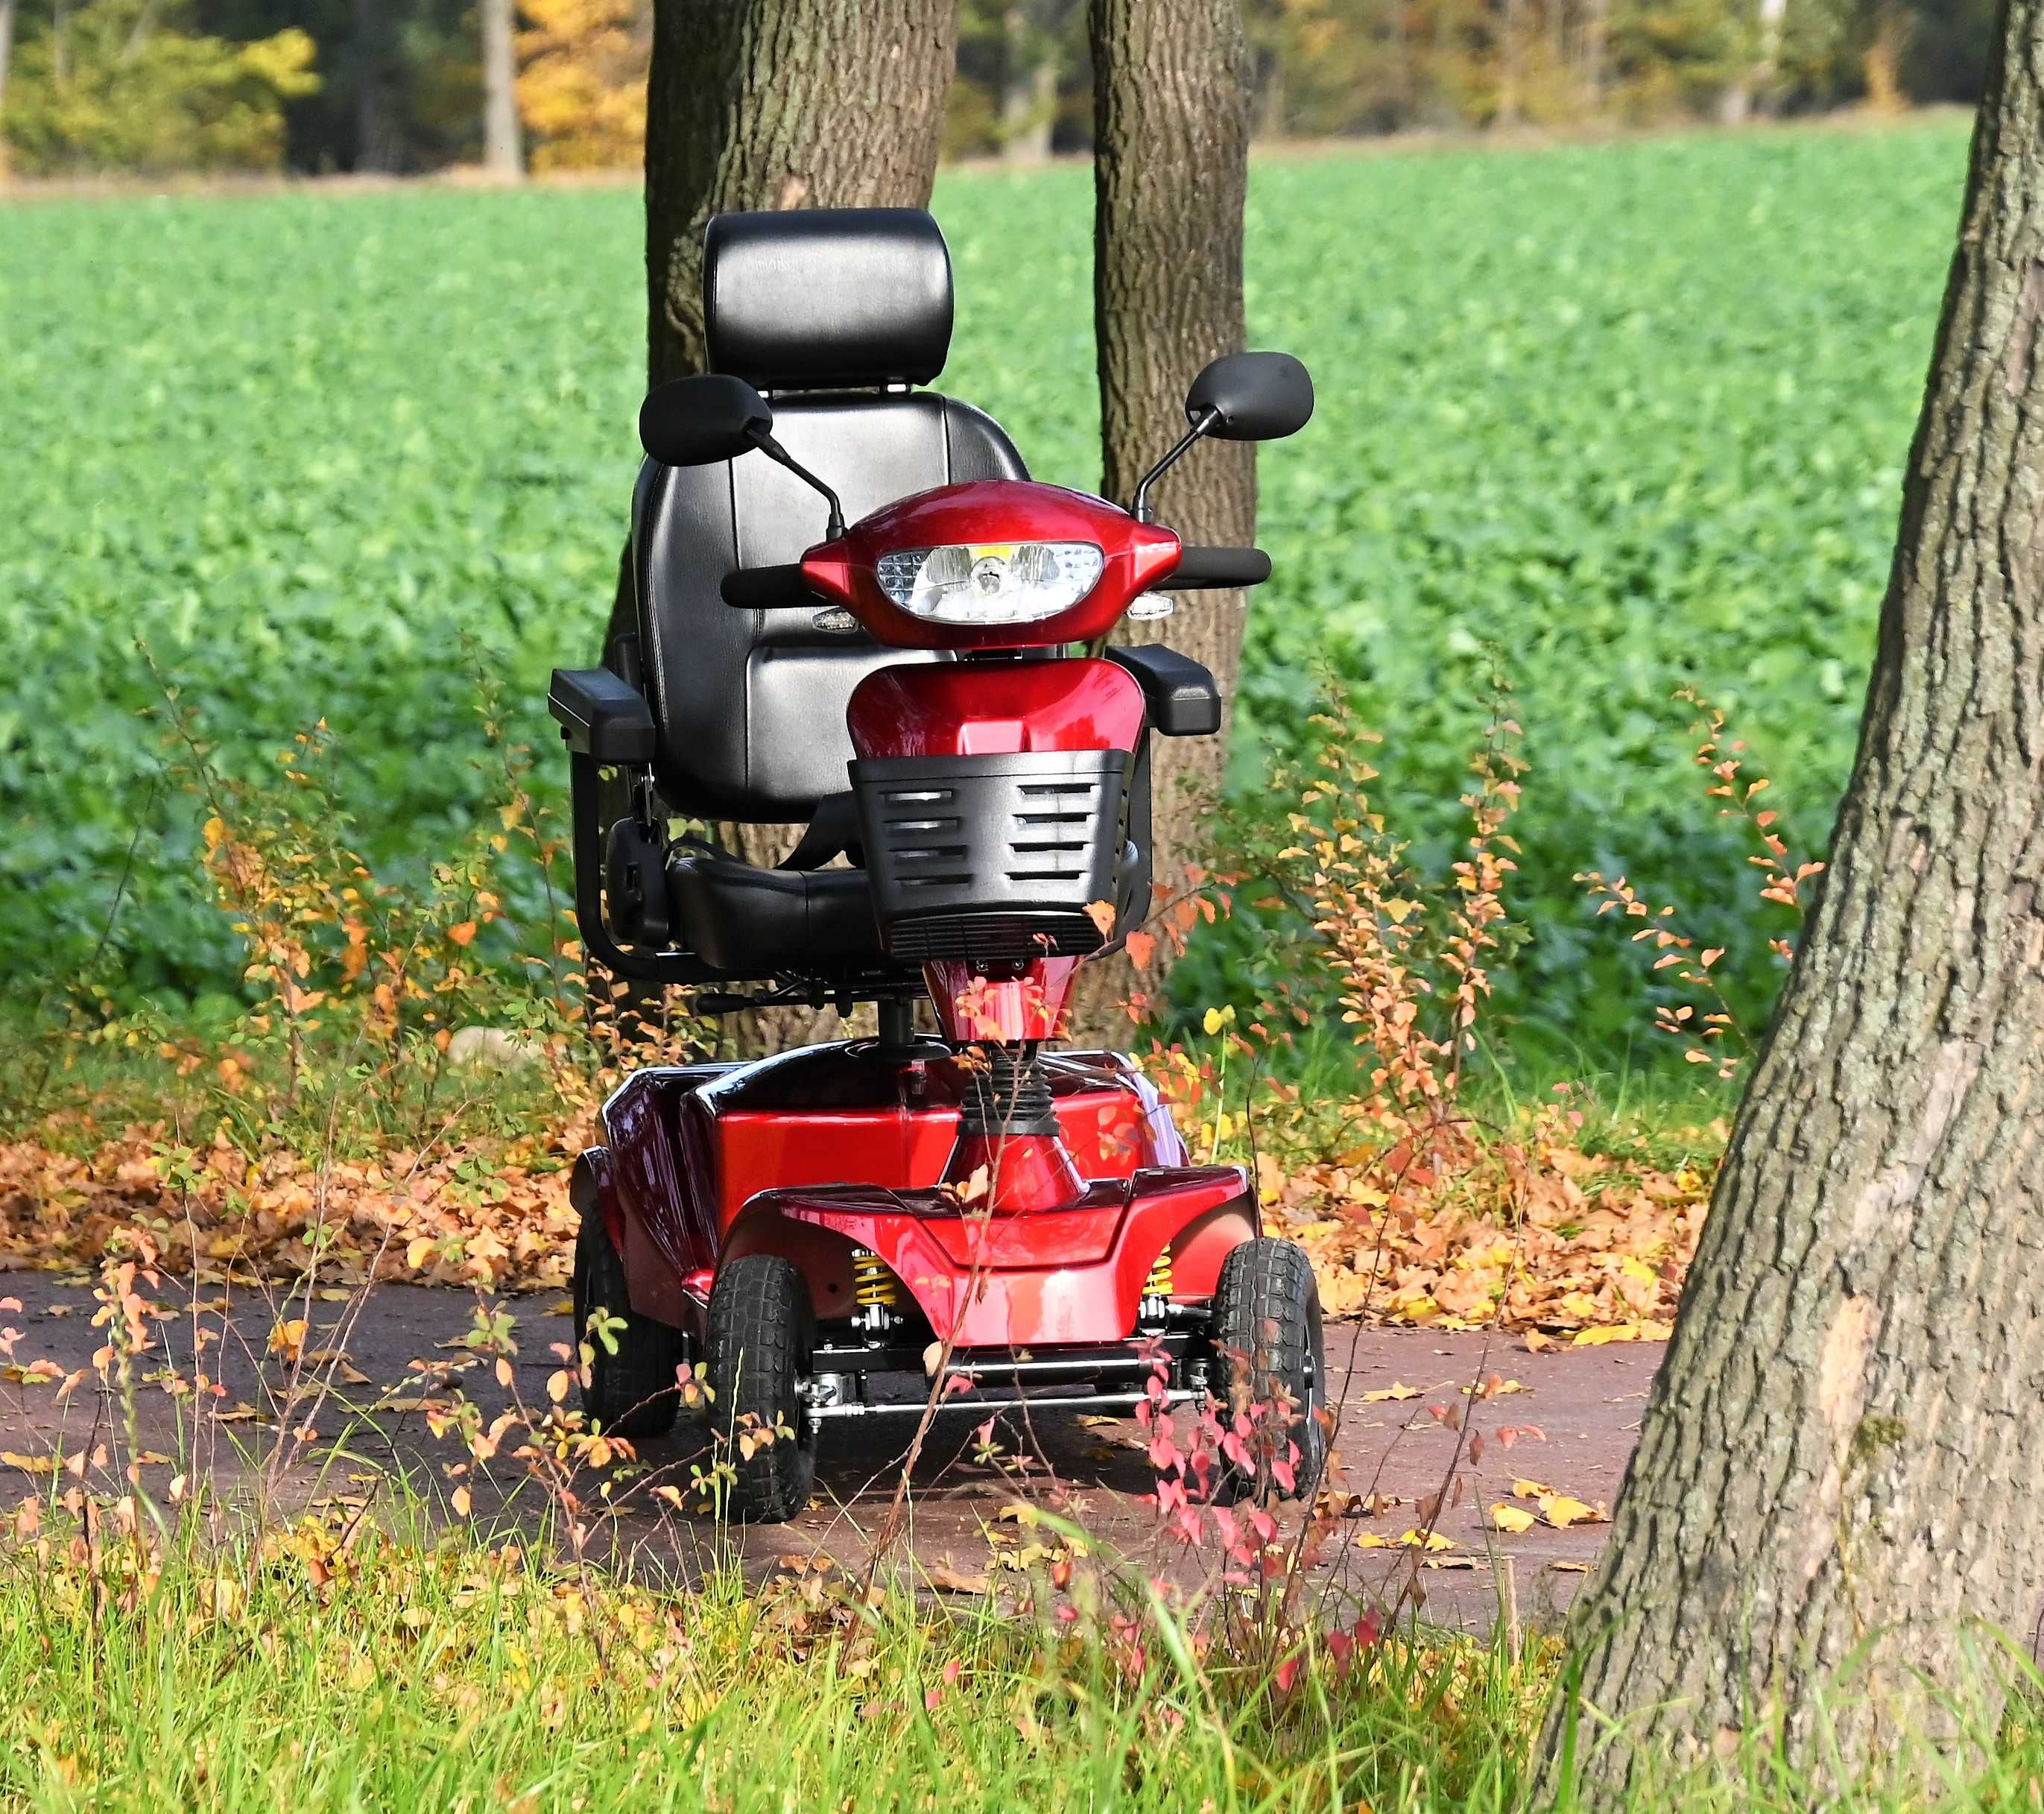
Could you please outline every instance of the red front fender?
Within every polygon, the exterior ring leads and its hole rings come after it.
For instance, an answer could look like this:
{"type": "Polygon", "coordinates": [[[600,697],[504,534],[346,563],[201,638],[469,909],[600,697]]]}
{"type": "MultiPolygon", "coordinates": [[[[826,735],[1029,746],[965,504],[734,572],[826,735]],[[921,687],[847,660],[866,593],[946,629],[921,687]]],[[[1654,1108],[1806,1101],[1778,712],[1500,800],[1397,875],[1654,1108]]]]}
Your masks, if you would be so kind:
{"type": "MultiPolygon", "coordinates": [[[[1217,1166],[1138,1171],[1132,1178],[1097,1181],[1070,1209],[1005,1215],[970,1213],[941,1192],[845,1186],[763,1190],[750,1199],[731,1228],[724,1255],[805,1247],[841,1252],[836,1242],[793,1241],[797,1228],[828,1231],[882,1258],[913,1296],[939,1336],[955,1332],[960,1347],[996,1348],[1120,1341],[1134,1334],[1144,1286],[1160,1253],[1174,1249],[1175,1298],[1210,1297],[1224,1253],[1259,1231],[1256,1205],[1241,1167],[1217,1166]]],[[[834,1277],[810,1281],[819,1312],[830,1315],[834,1277]]]]}

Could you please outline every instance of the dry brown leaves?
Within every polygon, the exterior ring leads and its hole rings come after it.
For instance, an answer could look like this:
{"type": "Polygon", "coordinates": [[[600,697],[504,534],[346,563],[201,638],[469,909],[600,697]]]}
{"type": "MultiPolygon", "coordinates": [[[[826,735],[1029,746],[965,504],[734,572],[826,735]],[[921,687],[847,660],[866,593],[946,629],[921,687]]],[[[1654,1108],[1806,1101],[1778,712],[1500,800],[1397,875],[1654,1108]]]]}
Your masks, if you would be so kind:
{"type": "Polygon", "coordinates": [[[566,1158],[584,1143],[585,1127],[484,1151],[456,1145],[425,1153],[393,1151],[372,1161],[318,1163],[282,1151],[253,1160],[224,1139],[182,1159],[162,1146],[163,1128],[131,1125],[83,1158],[30,1142],[0,1143],[0,1267],[94,1265],[122,1229],[144,1225],[172,1271],[300,1276],[317,1260],[320,1275],[336,1286],[391,1279],[516,1289],[559,1286],[567,1280],[576,1217],[568,1202],[566,1158]]]}
{"type": "MultiPolygon", "coordinates": [[[[567,1160],[594,1132],[582,1123],[486,1151],[463,1146],[325,1165],[280,1151],[252,1162],[225,1140],[197,1152],[180,1173],[158,1127],[130,1126],[81,1158],[30,1142],[0,1144],[0,1267],[94,1265],[121,1229],[145,1224],[172,1270],[284,1276],[302,1274],[320,1251],[321,1274],[338,1286],[375,1279],[514,1289],[559,1288],[568,1279],[576,1218],[567,1197],[567,1160]]],[[[1262,1161],[1263,1204],[1273,1225],[1299,1238],[1313,1257],[1328,1314],[1453,1330],[1490,1324],[1581,1342],[1665,1337],[1700,1226],[1711,1180],[1704,1170],[1654,1171],[1555,1144],[1539,1148],[1530,1163],[1413,1169],[1389,1204],[1372,1185],[1378,1167],[1262,1161]]]]}
{"type": "Polygon", "coordinates": [[[1302,1242],[1313,1257],[1328,1314],[1454,1330],[1498,1324],[1516,1331],[1558,1334],[1579,1342],[1666,1337],[1707,1206],[1712,1178],[1702,1170],[1648,1170],[1560,1145],[1540,1146],[1530,1165],[1444,1168],[1439,1178],[1416,1168],[1388,1203],[1373,1184],[1379,1171],[1325,1163],[1285,1167],[1266,1156],[1261,1180],[1266,1215],[1302,1242]]]}

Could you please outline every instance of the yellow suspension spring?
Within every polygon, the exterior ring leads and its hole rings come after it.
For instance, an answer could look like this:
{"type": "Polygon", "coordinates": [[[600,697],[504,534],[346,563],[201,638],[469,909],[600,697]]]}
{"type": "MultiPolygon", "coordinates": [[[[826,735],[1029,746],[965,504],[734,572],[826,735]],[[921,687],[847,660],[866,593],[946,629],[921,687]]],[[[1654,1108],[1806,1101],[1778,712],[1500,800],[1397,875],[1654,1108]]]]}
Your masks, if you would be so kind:
{"type": "Polygon", "coordinates": [[[900,1306],[901,1289],[898,1278],[879,1256],[865,1249],[856,1249],[851,1262],[856,1301],[862,1308],[882,1307],[895,1309],[900,1306]]]}
{"type": "Polygon", "coordinates": [[[1169,1297],[1173,1292],[1173,1269],[1171,1251],[1168,1247],[1159,1255],[1146,1282],[1143,1295],[1147,1297],[1169,1297]]]}

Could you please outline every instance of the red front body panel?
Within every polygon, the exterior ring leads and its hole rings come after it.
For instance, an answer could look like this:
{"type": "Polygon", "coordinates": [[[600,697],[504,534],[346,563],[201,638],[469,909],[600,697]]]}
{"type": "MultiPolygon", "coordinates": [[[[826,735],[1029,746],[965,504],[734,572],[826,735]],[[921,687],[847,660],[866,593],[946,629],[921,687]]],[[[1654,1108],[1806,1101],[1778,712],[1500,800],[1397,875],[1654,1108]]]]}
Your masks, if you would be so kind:
{"type": "Polygon", "coordinates": [[[722,1258],[741,1251],[781,1252],[802,1268],[820,1319],[850,1314],[851,1247],[860,1244],[887,1259],[932,1319],[959,1313],[962,1303],[939,1276],[970,1273],[977,1255],[997,1265],[1005,1283],[984,1293],[969,1328],[1016,1327],[1031,1303],[1055,1316],[1058,1328],[1118,1325],[1105,1336],[1018,1333],[1016,1343],[1120,1339],[1131,1332],[1139,1287],[1164,1247],[1173,1248],[1176,1296],[1208,1297],[1226,1251],[1255,1228],[1255,1204],[1239,1167],[1188,1167],[1183,1143],[1153,1087],[1118,1054],[1063,1055],[1049,1061],[1062,1141],[1090,1188],[1074,1208],[1007,1215],[982,1207],[966,1214],[933,1193],[957,1143],[964,1072],[948,1057],[912,1067],[878,1059],[870,1044],[809,1047],[743,1066],[660,1068],[635,1074],[604,1107],[607,1142],[592,1167],[612,1238],[624,1258],[633,1309],[700,1332],[709,1275],[722,1258]],[[1142,1170],[1155,1178],[1132,1196],[1125,1183],[1142,1170]]]}
{"type": "Polygon", "coordinates": [[[886,667],[868,675],[853,691],[847,713],[854,748],[861,757],[1015,754],[1043,751],[1134,750],[1143,730],[1146,705],[1139,686],[1127,671],[1112,663],[1092,659],[1068,659],[1009,663],[965,663],[886,667]]]}

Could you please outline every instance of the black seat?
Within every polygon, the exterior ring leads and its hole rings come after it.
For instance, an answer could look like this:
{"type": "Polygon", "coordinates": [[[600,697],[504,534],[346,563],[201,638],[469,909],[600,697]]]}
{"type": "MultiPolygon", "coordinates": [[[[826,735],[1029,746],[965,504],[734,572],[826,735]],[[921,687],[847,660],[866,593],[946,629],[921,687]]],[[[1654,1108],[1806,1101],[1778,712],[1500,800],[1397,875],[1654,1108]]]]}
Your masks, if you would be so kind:
{"type": "MultiPolygon", "coordinates": [[[[824,512],[817,495],[768,459],[756,455],[715,466],[678,468],[646,461],[634,493],[632,525],[640,675],[654,719],[653,775],[662,799],[678,815],[701,821],[806,824],[847,785],[847,701],[857,682],[879,666],[936,657],[884,648],[823,608],[742,611],[722,601],[720,582],[733,569],[793,562],[824,534],[824,512]]],[[[1020,455],[986,413],[918,386],[936,378],[947,355],[953,313],[949,254],[934,218],[917,209],[810,210],[718,215],[705,236],[705,304],[710,367],[743,378],[773,398],[776,437],[840,492],[848,521],[914,492],[966,479],[1028,477],[1020,455]]],[[[832,853],[813,840],[790,867],[767,870],[697,847],[678,846],[666,869],[678,939],[719,973],[756,977],[803,966],[855,967],[884,963],[863,873],[819,867],[832,853]]]]}

